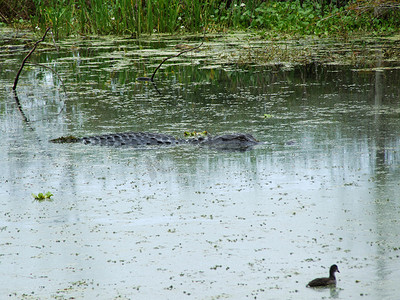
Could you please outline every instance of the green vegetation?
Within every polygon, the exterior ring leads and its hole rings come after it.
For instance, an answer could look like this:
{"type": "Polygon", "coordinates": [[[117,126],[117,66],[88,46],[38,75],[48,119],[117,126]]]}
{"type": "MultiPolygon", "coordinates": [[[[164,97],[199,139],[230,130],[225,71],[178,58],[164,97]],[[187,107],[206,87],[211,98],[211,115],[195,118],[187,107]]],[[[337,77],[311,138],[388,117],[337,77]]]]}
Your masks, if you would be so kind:
{"type": "Polygon", "coordinates": [[[44,194],[43,193],[33,194],[31,195],[35,198],[34,199],[40,202],[45,201],[43,200],[52,201],[51,197],[54,195],[50,192],[48,192],[44,194]]]}
{"type": "Polygon", "coordinates": [[[208,132],[206,131],[199,132],[193,131],[191,132],[185,131],[184,134],[185,137],[192,137],[207,136],[208,134],[208,132]]]}
{"type": "Polygon", "coordinates": [[[22,19],[26,24],[43,32],[48,27],[52,27],[56,37],[66,36],[79,34],[84,35],[104,35],[108,34],[127,35],[137,35],[156,32],[163,33],[196,32],[205,31],[219,31],[227,29],[255,29],[267,32],[309,35],[326,35],[345,34],[356,31],[381,33],[389,33],[400,30],[400,3],[396,0],[297,0],[293,1],[237,0],[224,1],[220,0],[111,0],[107,1],[97,0],[19,0],[16,5],[14,0],[0,0],[0,21],[7,24],[20,24],[22,19]]]}

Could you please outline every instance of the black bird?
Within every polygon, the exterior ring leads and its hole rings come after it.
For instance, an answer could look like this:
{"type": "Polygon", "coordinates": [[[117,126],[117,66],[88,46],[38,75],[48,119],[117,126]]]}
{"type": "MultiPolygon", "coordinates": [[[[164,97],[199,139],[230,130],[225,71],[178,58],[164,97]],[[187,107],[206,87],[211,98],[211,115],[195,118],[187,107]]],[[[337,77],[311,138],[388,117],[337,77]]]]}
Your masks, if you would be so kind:
{"type": "Polygon", "coordinates": [[[321,287],[325,286],[336,285],[336,281],[335,272],[341,273],[340,272],[337,265],[335,264],[330,267],[329,276],[330,277],[324,278],[317,278],[311,281],[307,284],[307,287],[321,287]]]}

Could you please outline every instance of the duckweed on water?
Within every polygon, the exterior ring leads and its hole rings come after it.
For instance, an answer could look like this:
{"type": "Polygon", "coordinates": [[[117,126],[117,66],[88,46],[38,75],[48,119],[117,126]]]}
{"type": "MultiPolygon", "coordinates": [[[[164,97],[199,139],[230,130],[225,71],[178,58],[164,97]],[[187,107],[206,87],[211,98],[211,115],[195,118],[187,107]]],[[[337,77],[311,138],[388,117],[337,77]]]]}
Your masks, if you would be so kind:
{"type": "Polygon", "coordinates": [[[273,115],[271,114],[264,114],[263,117],[264,118],[266,119],[273,118],[273,115]]]}
{"type": "MultiPolygon", "coordinates": [[[[262,39],[254,37],[250,38],[246,41],[241,42],[241,46],[238,51],[229,53],[229,59],[240,66],[249,64],[256,65],[290,66],[297,65],[306,65],[317,62],[323,64],[334,64],[343,65],[366,66],[364,67],[374,66],[377,60],[394,61],[398,61],[400,57],[400,51],[398,45],[399,36],[394,36],[390,38],[374,38],[370,36],[355,36],[351,38],[341,39],[320,38],[318,39],[311,38],[291,39],[277,41],[269,38],[262,39]]],[[[229,38],[234,40],[234,35],[229,38]]]]}

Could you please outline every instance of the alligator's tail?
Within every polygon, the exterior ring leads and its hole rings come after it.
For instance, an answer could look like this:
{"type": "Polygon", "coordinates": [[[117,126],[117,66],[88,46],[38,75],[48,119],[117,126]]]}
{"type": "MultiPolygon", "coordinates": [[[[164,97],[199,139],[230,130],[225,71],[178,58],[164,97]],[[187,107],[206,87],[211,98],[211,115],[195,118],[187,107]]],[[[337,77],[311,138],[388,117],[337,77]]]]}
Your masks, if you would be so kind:
{"type": "Polygon", "coordinates": [[[50,142],[57,143],[75,143],[82,142],[82,138],[79,138],[71,135],[69,136],[63,136],[55,139],[51,139],[50,142]]]}

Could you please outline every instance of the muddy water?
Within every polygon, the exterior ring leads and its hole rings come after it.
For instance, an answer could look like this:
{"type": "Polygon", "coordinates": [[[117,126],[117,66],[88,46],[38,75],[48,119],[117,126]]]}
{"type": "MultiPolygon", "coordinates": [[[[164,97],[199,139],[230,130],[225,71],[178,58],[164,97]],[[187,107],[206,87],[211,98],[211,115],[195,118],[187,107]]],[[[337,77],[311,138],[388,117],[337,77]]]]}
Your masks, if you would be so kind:
{"type": "Polygon", "coordinates": [[[2,48],[0,74],[1,95],[0,102],[0,294],[7,299],[219,299],[397,299],[400,295],[397,287],[400,265],[399,133],[400,129],[399,86],[400,72],[395,62],[385,62],[382,52],[365,64],[260,65],[256,63],[240,64],[228,63],[241,46],[217,37],[209,40],[201,51],[172,60],[157,73],[155,84],[134,81],[137,77],[149,75],[163,57],[178,52],[173,46],[179,43],[197,44],[197,40],[153,36],[139,41],[128,39],[95,39],[62,42],[60,52],[48,48],[37,52],[31,60],[54,68],[63,80],[66,95],[58,77],[48,69],[29,66],[23,73],[18,86],[19,110],[11,91],[13,80],[24,54],[12,47],[2,48]],[[214,134],[229,132],[250,132],[264,143],[247,152],[229,152],[188,145],[172,147],[136,149],[88,146],[79,144],[51,144],[49,139],[72,134],[77,136],[124,131],[145,131],[160,132],[181,136],[185,130],[209,131],[214,134]],[[328,275],[329,265],[337,263],[340,271],[336,288],[314,290],[305,287],[310,279],[328,275]],[[51,191],[52,201],[37,202],[30,194],[51,191]]]}

